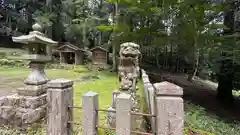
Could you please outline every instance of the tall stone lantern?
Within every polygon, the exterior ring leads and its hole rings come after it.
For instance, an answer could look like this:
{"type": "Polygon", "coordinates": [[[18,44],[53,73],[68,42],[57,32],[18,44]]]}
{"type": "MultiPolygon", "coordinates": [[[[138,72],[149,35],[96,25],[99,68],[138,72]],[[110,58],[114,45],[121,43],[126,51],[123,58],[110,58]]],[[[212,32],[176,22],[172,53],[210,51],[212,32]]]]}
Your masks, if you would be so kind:
{"type": "Polygon", "coordinates": [[[20,43],[24,43],[26,48],[28,49],[28,54],[23,55],[23,59],[30,61],[30,66],[32,69],[32,71],[25,81],[25,87],[17,89],[17,93],[16,94],[0,97],[0,126],[8,124],[19,127],[25,128],[40,120],[46,116],[47,106],[47,95],[46,93],[48,80],[44,71],[45,64],[51,60],[51,52],[48,52],[47,49],[51,49],[52,46],[56,45],[58,43],[48,38],[41,32],[42,28],[38,23],[33,26],[33,31],[28,34],[30,35],[25,35],[17,37],[12,37],[13,41],[20,43]]]}
{"type": "Polygon", "coordinates": [[[41,86],[45,84],[49,81],[48,80],[44,71],[44,67],[46,63],[47,62],[51,61],[52,56],[51,52],[50,52],[46,50],[51,50],[52,46],[56,46],[58,42],[53,41],[53,40],[46,37],[42,32],[42,27],[38,24],[37,23],[32,26],[33,30],[33,31],[28,34],[30,35],[25,35],[17,37],[12,37],[13,41],[16,42],[25,44],[25,48],[29,49],[28,50],[28,54],[23,55],[22,59],[24,59],[30,61],[29,67],[32,68],[32,71],[28,77],[24,82],[27,86],[28,87],[18,89],[18,93],[19,95],[30,96],[37,96],[41,94],[46,92],[46,89],[41,86]]]}

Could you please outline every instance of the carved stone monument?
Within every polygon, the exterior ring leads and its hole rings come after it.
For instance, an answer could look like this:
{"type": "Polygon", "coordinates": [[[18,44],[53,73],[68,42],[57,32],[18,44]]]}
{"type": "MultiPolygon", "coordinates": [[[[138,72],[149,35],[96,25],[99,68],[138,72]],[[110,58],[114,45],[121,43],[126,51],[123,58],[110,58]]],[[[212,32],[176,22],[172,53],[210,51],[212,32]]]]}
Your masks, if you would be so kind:
{"type": "MultiPolygon", "coordinates": [[[[111,110],[115,110],[116,105],[115,102],[116,97],[121,93],[125,93],[131,95],[132,103],[132,111],[138,111],[139,109],[139,99],[136,92],[137,92],[138,88],[137,86],[138,78],[140,74],[139,61],[139,57],[141,53],[140,53],[139,49],[140,49],[139,45],[136,44],[131,42],[127,42],[120,45],[120,51],[119,53],[120,57],[119,62],[118,73],[119,77],[120,85],[119,91],[113,93],[113,101],[112,106],[108,109],[111,110]]],[[[116,119],[115,113],[109,112],[108,115],[108,125],[112,126],[110,127],[115,127],[116,119]]]]}
{"type": "Polygon", "coordinates": [[[58,43],[48,38],[41,32],[42,28],[39,24],[33,25],[33,31],[28,34],[30,35],[25,35],[17,37],[12,37],[13,41],[25,44],[28,50],[29,54],[24,55],[22,59],[29,60],[31,64],[29,64],[32,69],[32,71],[24,82],[26,87],[17,89],[17,94],[8,96],[0,97],[0,124],[9,124],[20,127],[31,124],[39,120],[44,117],[45,117],[46,113],[46,105],[47,103],[46,98],[46,94],[48,78],[46,76],[44,69],[45,63],[51,60],[51,52],[46,51],[54,45],[58,43]]]}

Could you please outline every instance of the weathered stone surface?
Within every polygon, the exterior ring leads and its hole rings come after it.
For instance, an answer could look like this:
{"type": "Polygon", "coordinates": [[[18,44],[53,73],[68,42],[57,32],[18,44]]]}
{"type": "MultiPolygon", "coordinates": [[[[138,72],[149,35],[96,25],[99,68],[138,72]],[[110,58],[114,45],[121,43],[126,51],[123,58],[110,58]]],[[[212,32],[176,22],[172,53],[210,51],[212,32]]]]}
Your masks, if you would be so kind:
{"type": "MultiPolygon", "coordinates": [[[[131,121],[131,116],[130,112],[132,107],[131,95],[129,94],[121,93],[116,99],[116,131],[117,135],[131,135],[132,124],[131,121]]],[[[136,124],[135,122],[134,124],[136,124]]]]}
{"type": "Polygon", "coordinates": [[[72,109],[69,109],[68,106],[73,106],[73,90],[72,86],[58,88],[54,86],[61,86],[65,83],[66,84],[72,83],[72,81],[71,80],[65,81],[60,80],[58,83],[56,79],[55,81],[50,81],[49,86],[49,88],[47,92],[48,110],[47,111],[48,117],[47,121],[48,125],[47,130],[47,135],[71,135],[72,133],[72,126],[68,124],[68,121],[72,121],[72,109]]]}
{"type": "Polygon", "coordinates": [[[107,127],[116,128],[116,112],[112,112],[112,111],[116,111],[116,109],[112,107],[108,107],[110,108],[106,109],[110,112],[107,112],[107,127]]]}
{"type": "Polygon", "coordinates": [[[116,97],[121,93],[118,91],[114,92],[112,94],[112,107],[110,108],[116,108],[116,97]]]}
{"type": "Polygon", "coordinates": [[[10,106],[0,106],[0,117],[2,117],[2,118],[7,120],[14,116],[16,112],[14,107],[10,106]]]}
{"type": "Polygon", "coordinates": [[[17,89],[17,93],[20,95],[27,96],[38,96],[44,93],[46,93],[47,87],[47,85],[45,84],[41,85],[25,85],[25,87],[17,89]]]}
{"type": "Polygon", "coordinates": [[[168,134],[175,135],[184,135],[184,116],[183,103],[183,99],[179,97],[160,96],[158,97],[156,97],[156,112],[157,112],[156,116],[157,135],[170,135],[168,134]]]}
{"type": "Polygon", "coordinates": [[[15,95],[9,95],[11,96],[6,96],[0,97],[0,106],[18,106],[22,98],[22,97],[15,95]]]}
{"type": "Polygon", "coordinates": [[[142,76],[142,79],[143,83],[150,83],[150,81],[148,77],[149,76],[142,76]]]}
{"type": "Polygon", "coordinates": [[[27,110],[27,112],[22,115],[22,124],[28,124],[33,123],[41,119],[45,116],[46,116],[46,105],[43,106],[33,110],[31,109],[27,110]]]}
{"type": "Polygon", "coordinates": [[[8,124],[8,121],[7,120],[2,118],[1,116],[0,118],[0,126],[3,126],[8,124]]]}
{"type": "Polygon", "coordinates": [[[25,124],[31,124],[41,119],[46,116],[46,94],[34,97],[28,96],[23,96],[19,95],[15,94],[17,95],[12,95],[8,96],[0,97],[0,125],[5,124],[3,125],[9,124],[15,127],[21,127],[25,124]]]}
{"type": "Polygon", "coordinates": [[[73,85],[73,81],[65,79],[56,79],[54,80],[50,80],[52,81],[48,82],[48,87],[51,88],[61,88],[68,87],[73,85]]]}
{"type": "Polygon", "coordinates": [[[183,94],[183,89],[180,87],[172,83],[165,81],[166,82],[157,83],[153,84],[156,90],[156,95],[163,95],[178,96],[182,96],[183,94]]]}
{"type": "Polygon", "coordinates": [[[98,94],[94,92],[89,92],[83,95],[85,96],[82,97],[83,111],[83,115],[82,113],[83,119],[83,135],[96,135],[98,134],[98,130],[97,132],[96,128],[98,118],[98,114],[96,110],[100,108],[97,107],[99,107],[98,98],[98,94]]]}
{"type": "MultiPolygon", "coordinates": [[[[49,80],[46,75],[44,69],[45,63],[44,61],[46,60],[41,59],[41,57],[38,58],[38,56],[42,56],[38,54],[30,54],[32,55],[27,55],[28,57],[32,56],[36,56],[36,58],[32,58],[28,59],[32,62],[29,63],[29,65],[32,69],[32,71],[28,76],[26,80],[23,82],[27,85],[41,85],[46,84],[49,80]]],[[[44,56],[47,57],[49,56],[44,56]]]]}
{"type": "Polygon", "coordinates": [[[45,104],[47,104],[47,100],[46,97],[47,99],[47,94],[43,94],[43,95],[32,97],[26,97],[22,98],[20,105],[20,107],[27,108],[35,109],[36,108],[41,106],[45,104]]]}
{"type": "Polygon", "coordinates": [[[143,69],[141,69],[142,74],[146,74],[146,71],[143,69]]]}

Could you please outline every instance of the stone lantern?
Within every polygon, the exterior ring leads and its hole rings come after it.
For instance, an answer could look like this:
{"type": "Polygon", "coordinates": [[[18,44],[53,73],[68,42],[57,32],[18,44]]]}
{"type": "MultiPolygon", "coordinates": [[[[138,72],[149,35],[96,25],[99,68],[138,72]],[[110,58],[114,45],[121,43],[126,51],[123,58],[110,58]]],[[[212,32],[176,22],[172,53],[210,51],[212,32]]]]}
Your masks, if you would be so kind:
{"type": "Polygon", "coordinates": [[[48,80],[45,74],[44,69],[45,64],[51,60],[51,52],[46,51],[58,43],[48,38],[41,32],[42,28],[38,23],[33,26],[33,31],[28,34],[30,35],[25,35],[17,37],[12,38],[14,42],[23,43],[28,50],[28,54],[23,55],[23,59],[30,61],[30,66],[33,70],[25,81],[25,87],[17,89],[17,93],[16,94],[0,97],[0,126],[8,124],[13,126],[19,127],[24,129],[45,117],[46,117],[47,107],[47,93],[46,95],[47,88],[47,84],[48,80]]]}
{"type": "Polygon", "coordinates": [[[44,67],[46,63],[47,62],[51,61],[52,55],[48,50],[51,50],[52,46],[56,46],[58,42],[53,41],[53,40],[46,37],[42,32],[42,27],[38,24],[37,23],[32,26],[33,30],[33,31],[28,34],[30,35],[25,35],[17,37],[12,37],[13,41],[14,42],[23,43],[28,50],[28,54],[23,55],[22,59],[24,59],[30,61],[29,67],[32,68],[32,71],[28,77],[24,82],[27,86],[26,88],[22,88],[18,89],[18,93],[19,95],[32,96],[37,96],[47,91],[41,86],[45,84],[49,81],[48,80],[44,71],[44,67]]]}

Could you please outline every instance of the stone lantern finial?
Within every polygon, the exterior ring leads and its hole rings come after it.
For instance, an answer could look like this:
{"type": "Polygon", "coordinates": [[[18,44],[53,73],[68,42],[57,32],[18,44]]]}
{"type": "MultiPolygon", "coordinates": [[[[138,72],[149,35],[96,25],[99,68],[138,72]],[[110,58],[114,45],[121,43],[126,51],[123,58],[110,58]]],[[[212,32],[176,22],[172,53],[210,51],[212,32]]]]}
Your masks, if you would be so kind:
{"type": "Polygon", "coordinates": [[[42,28],[40,24],[36,23],[32,26],[32,29],[35,31],[41,32],[42,30],[42,28]]]}

